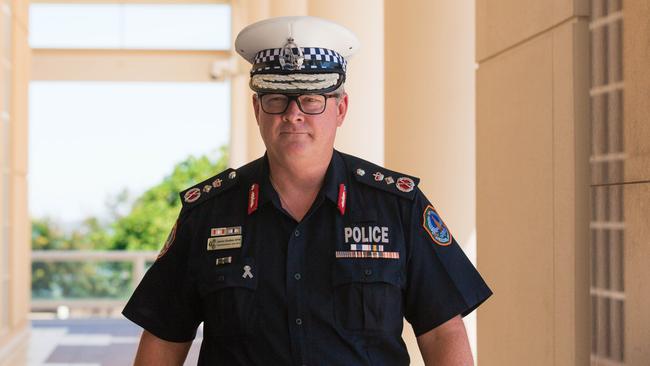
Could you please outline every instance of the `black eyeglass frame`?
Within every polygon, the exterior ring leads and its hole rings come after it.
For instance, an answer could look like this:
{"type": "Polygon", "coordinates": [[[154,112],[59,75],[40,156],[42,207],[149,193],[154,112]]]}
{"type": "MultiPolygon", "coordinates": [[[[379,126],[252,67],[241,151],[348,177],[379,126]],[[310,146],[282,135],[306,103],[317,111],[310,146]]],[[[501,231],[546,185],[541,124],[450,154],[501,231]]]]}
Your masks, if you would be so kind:
{"type": "Polygon", "coordinates": [[[342,95],[338,94],[329,94],[307,93],[299,94],[291,93],[293,94],[277,93],[257,93],[258,98],[260,105],[262,109],[265,113],[275,115],[284,114],[288,108],[292,100],[295,101],[300,111],[305,114],[310,115],[318,115],[323,113],[327,107],[327,100],[333,97],[338,98],[342,95]],[[321,111],[317,113],[310,113],[303,110],[299,99],[298,98],[304,95],[319,95],[325,97],[325,102],[321,111]],[[264,109],[264,105],[262,101],[263,96],[268,95],[276,95],[274,94],[284,95],[288,97],[288,99],[285,108],[280,112],[268,112],[264,109]]]}

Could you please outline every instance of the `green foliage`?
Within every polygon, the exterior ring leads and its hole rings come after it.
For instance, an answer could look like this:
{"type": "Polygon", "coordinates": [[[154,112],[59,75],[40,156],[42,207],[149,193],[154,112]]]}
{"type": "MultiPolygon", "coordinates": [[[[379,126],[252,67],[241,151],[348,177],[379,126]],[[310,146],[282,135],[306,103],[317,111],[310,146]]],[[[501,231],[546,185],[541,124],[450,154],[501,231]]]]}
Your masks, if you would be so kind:
{"type": "MultiPolygon", "coordinates": [[[[79,227],[70,232],[63,232],[51,218],[37,218],[32,220],[32,249],[37,250],[159,250],[171,229],[180,210],[181,204],[178,192],[207,178],[225,169],[227,165],[227,148],[222,147],[218,158],[212,159],[205,155],[198,157],[191,156],[175,165],[170,175],[166,176],[161,182],[145,191],[131,203],[128,191],[123,190],[106,204],[110,219],[105,223],[94,217],[86,218],[79,227]]],[[[32,294],[34,298],[82,298],[86,297],[101,298],[123,298],[130,293],[131,274],[131,263],[54,263],[32,262],[32,294]]]]}
{"type": "Polygon", "coordinates": [[[57,299],[88,298],[102,298],[121,299],[126,297],[131,291],[131,263],[111,262],[101,262],[95,263],[79,262],[46,263],[32,262],[32,298],[57,299]]]}
{"type": "Polygon", "coordinates": [[[116,220],[111,226],[113,230],[112,243],[112,249],[125,250],[158,250],[166,238],[180,210],[181,204],[178,192],[219,172],[226,168],[227,158],[224,150],[220,159],[214,162],[205,156],[197,158],[191,157],[175,166],[171,175],[167,176],[162,182],[146,191],[135,201],[129,214],[116,220]]]}

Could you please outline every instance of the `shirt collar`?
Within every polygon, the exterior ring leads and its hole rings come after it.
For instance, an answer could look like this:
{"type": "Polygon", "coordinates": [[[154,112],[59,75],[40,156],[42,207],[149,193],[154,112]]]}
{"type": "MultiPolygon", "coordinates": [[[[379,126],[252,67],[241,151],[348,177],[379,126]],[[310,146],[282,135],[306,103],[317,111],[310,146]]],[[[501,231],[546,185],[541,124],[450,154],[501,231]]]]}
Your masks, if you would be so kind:
{"type": "Polygon", "coordinates": [[[341,184],[345,185],[346,192],[348,188],[346,169],[344,162],[338,151],[334,150],[330,163],[326,172],[324,183],[321,189],[322,193],[335,204],[338,204],[340,188],[341,184]]]}
{"type": "MultiPolygon", "coordinates": [[[[333,154],[326,172],[323,185],[318,195],[323,195],[330,200],[336,205],[338,205],[340,192],[342,183],[345,187],[346,192],[348,188],[347,176],[345,164],[340,154],[337,150],[333,150],[333,154]]],[[[273,202],[277,207],[281,207],[279,196],[271,184],[269,176],[270,171],[267,153],[265,153],[263,157],[259,159],[259,163],[255,171],[251,184],[258,184],[259,188],[258,207],[260,208],[268,202],[273,202]]]]}

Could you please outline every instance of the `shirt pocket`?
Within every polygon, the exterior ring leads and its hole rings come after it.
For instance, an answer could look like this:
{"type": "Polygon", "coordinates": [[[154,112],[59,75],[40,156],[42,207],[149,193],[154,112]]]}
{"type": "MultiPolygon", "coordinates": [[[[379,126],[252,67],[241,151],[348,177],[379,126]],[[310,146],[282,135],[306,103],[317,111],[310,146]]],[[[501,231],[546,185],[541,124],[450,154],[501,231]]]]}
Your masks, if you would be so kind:
{"type": "Polygon", "coordinates": [[[336,264],[332,279],[334,290],[334,313],[337,325],[348,331],[366,334],[371,333],[400,332],[402,327],[402,307],[403,301],[401,285],[402,281],[399,263],[386,262],[359,260],[349,260],[345,259],[336,264]]]}
{"type": "Polygon", "coordinates": [[[252,258],[242,258],[241,262],[229,264],[222,267],[217,266],[204,270],[199,283],[199,292],[202,298],[204,318],[204,333],[205,337],[216,336],[245,336],[250,335],[253,328],[257,321],[259,312],[256,306],[256,293],[258,282],[258,275],[252,258]]]}

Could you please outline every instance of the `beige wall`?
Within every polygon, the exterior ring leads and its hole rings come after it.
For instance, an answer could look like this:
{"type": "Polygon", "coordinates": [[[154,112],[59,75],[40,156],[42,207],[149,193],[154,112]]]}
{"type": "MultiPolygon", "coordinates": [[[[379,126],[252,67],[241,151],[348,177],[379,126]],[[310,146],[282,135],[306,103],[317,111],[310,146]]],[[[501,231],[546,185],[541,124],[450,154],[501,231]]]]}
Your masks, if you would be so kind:
{"type": "Polygon", "coordinates": [[[588,365],[590,341],[589,324],[589,274],[588,270],[589,206],[589,63],[587,1],[559,0],[529,0],[523,1],[477,0],[477,9],[477,153],[477,231],[479,267],[496,295],[478,311],[479,364],[484,365],[588,365]]]}
{"type": "Polygon", "coordinates": [[[624,185],[625,257],[625,355],[626,365],[639,366],[650,364],[650,296],[650,267],[647,262],[650,257],[650,226],[647,221],[650,216],[650,120],[650,101],[648,97],[650,90],[650,72],[648,68],[650,57],[649,39],[650,35],[650,3],[646,1],[630,1],[623,1],[624,23],[623,41],[624,101],[624,147],[626,155],[624,177],[626,183],[641,182],[646,183],[628,184],[624,185]]]}
{"type": "MultiPolygon", "coordinates": [[[[0,362],[11,354],[13,365],[24,359],[25,343],[29,325],[27,317],[29,311],[30,289],[30,227],[27,209],[27,121],[28,84],[31,58],[27,40],[28,28],[28,0],[3,1],[3,14],[8,8],[11,12],[11,38],[4,34],[0,34],[2,38],[11,42],[10,47],[10,82],[4,79],[4,67],[0,88],[11,87],[2,91],[3,96],[9,93],[9,105],[0,104],[0,109],[5,117],[9,118],[9,171],[10,175],[9,188],[9,219],[2,217],[0,221],[9,225],[0,225],[0,237],[9,238],[9,324],[0,324],[4,332],[0,332],[0,362]]],[[[3,59],[7,57],[3,43],[1,50],[3,59]]],[[[0,32],[4,32],[5,28],[0,26],[0,32]]],[[[6,18],[2,18],[3,26],[6,18]]],[[[0,98],[0,102],[5,98],[0,98]]]]}

